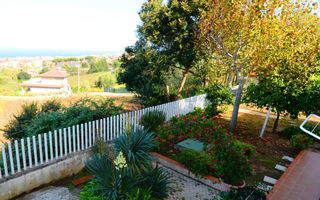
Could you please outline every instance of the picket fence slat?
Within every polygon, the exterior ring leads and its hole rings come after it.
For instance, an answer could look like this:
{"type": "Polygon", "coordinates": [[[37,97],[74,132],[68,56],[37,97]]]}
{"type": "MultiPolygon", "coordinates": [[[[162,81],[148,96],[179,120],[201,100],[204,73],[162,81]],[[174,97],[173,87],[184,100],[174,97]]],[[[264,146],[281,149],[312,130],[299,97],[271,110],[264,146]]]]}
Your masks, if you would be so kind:
{"type": "Polygon", "coordinates": [[[106,141],[107,141],[106,136],[106,118],[104,118],[103,121],[103,140],[106,141]]]}
{"type": "Polygon", "coordinates": [[[63,130],[59,129],[59,145],[60,153],[60,157],[63,157],[63,146],[62,135],[62,131],[63,130]]]}
{"type": "Polygon", "coordinates": [[[39,144],[38,142],[39,146],[38,144],[39,150],[40,164],[43,164],[43,158],[42,145],[41,134],[38,135],[38,140],[39,144]]]}
{"type": "Polygon", "coordinates": [[[68,145],[69,149],[69,153],[70,155],[72,151],[71,146],[71,127],[68,127],[68,145]]]}
{"type": "Polygon", "coordinates": [[[80,130],[79,125],[77,125],[76,133],[77,137],[76,135],[77,139],[77,151],[80,151],[80,130]]]}
{"type": "Polygon", "coordinates": [[[11,142],[6,143],[8,144],[9,158],[11,170],[11,174],[14,174],[15,173],[13,161],[12,150],[11,146],[11,142]]]}
{"type": "Polygon", "coordinates": [[[37,150],[36,141],[36,137],[34,136],[32,136],[33,143],[33,147],[34,153],[33,151],[34,155],[34,161],[36,167],[38,164],[38,159],[37,150]]]}
{"type": "Polygon", "coordinates": [[[57,132],[55,129],[54,134],[54,139],[55,143],[54,141],[55,149],[55,156],[57,160],[58,158],[58,143],[57,132]]]}
{"type": "Polygon", "coordinates": [[[81,150],[84,150],[84,128],[82,123],[81,126],[81,150]]]}
{"type": "Polygon", "coordinates": [[[95,143],[95,124],[93,120],[92,123],[92,134],[93,142],[93,146],[95,143]]]}
{"type": "Polygon", "coordinates": [[[2,146],[2,155],[4,168],[5,176],[9,176],[8,170],[6,157],[6,153],[4,144],[0,145],[2,146]]]}
{"type": "Polygon", "coordinates": [[[16,158],[17,170],[19,173],[21,171],[20,162],[19,150],[18,141],[16,140],[14,141],[15,145],[16,158]]]}
{"type": "Polygon", "coordinates": [[[45,152],[45,162],[48,162],[49,158],[48,160],[48,152],[47,137],[47,133],[44,133],[44,138],[45,152]]]}
{"type": "MultiPolygon", "coordinates": [[[[26,160],[25,150],[24,139],[21,139],[21,147],[22,151],[23,165],[23,169],[26,170],[27,169],[26,160]]],[[[1,172],[1,168],[0,170],[1,172]]]]}

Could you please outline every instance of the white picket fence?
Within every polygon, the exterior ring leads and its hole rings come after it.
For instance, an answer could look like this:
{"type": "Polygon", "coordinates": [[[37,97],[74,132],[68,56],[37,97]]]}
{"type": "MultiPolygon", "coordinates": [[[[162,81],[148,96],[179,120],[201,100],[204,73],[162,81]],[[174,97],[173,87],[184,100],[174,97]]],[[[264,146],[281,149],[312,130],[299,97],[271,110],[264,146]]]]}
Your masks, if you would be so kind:
{"type": "Polygon", "coordinates": [[[135,130],[137,130],[142,115],[147,112],[156,110],[163,111],[166,115],[167,121],[173,116],[186,114],[193,111],[195,107],[205,107],[205,94],[196,96],[168,103],[135,111],[124,113],[106,118],[56,130],[52,132],[40,134],[36,136],[29,137],[4,144],[1,145],[2,162],[0,161],[0,179],[8,177],[27,169],[42,165],[64,157],[75,152],[78,152],[90,148],[99,137],[105,141],[111,141],[123,134],[127,127],[131,127],[135,130]]]}

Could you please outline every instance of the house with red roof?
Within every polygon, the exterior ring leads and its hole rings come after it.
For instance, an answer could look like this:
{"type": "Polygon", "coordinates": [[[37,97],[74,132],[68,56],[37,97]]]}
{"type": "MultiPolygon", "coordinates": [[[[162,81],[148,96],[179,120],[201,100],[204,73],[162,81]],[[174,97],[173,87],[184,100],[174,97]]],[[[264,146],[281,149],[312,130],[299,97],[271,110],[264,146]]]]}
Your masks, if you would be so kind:
{"type": "Polygon", "coordinates": [[[28,89],[26,90],[31,93],[45,94],[54,93],[67,93],[71,92],[71,89],[69,84],[68,83],[68,76],[69,76],[66,71],[66,70],[61,67],[55,67],[49,71],[39,75],[41,77],[39,78],[33,78],[29,80],[22,83],[21,86],[28,89]]]}

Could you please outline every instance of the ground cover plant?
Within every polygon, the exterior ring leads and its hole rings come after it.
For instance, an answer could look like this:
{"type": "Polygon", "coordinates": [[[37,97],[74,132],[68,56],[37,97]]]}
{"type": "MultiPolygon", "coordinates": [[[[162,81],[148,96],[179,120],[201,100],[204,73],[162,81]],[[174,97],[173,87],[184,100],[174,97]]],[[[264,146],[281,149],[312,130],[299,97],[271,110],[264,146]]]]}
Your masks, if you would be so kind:
{"type": "Polygon", "coordinates": [[[203,153],[191,151],[187,151],[177,155],[178,159],[197,174],[206,175],[211,175],[222,178],[226,182],[232,184],[241,184],[250,174],[252,170],[248,161],[250,152],[249,145],[243,145],[243,143],[237,142],[233,136],[233,134],[226,129],[222,128],[222,124],[217,124],[213,119],[199,113],[172,117],[170,121],[168,121],[155,131],[159,145],[158,151],[161,153],[175,158],[173,155],[175,151],[174,146],[176,143],[188,138],[194,138],[204,143],[204,151],[203,153]],[[188,159],[199,160],[200,162],[196,164],[188,159]]]}
{"type": "Polygon", "coordinates": [[[163,169],[157,166],[154,168],[152,164],[153,158],[150,153],[156,145],[153,134],[149,133],[145,130],[134,131],[132,130],[118,138],[115,142],[113,147],[108,147],[105,151],[103,142],[98,143],[90,160],[85,163],[87,170],[95,177],[84,188],[81,194],[81,199],[138,199],[153,200],[166,198],[170,189],[169,184],[170,183],[169,176],[163,169]]]}

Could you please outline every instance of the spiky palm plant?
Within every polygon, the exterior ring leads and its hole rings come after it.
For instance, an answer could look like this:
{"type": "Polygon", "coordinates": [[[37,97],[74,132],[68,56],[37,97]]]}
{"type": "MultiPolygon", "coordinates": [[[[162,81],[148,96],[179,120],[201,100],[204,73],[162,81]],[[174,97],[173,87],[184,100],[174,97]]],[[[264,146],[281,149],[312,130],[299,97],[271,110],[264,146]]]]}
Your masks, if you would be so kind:
{"type": "Polygon", "coordinates": [[[118,169],[114,167],[113,163],[110,159],[108,155],[99,156],[97,155],[93,155],[91,160],[87,161],[85,164],[89,172],[94,176],[94,180],[100,187],[95,189],[100,192],[100,196],[104,196],[108,199],[125,199],[127,193],[131,191],[135,186],[141,182],[141,178],[139,176],[135,175],[129,170],[126,168],[118,169]]]}
{"type": "Polygon", "coordinates": [[[122,151],[124,157],[125,157],[128,168],[134,172],[137,172],[141,170],[145,170],[150,167],[152,163],[153,157],[149,152],[153,150],[156,146],[156,145],[153,133],[148,133],[147,130],[140,130],[136,131],[132,130],[131,131],[126,133],[115,141],[114,146],[117,154],[122,151]]]}

